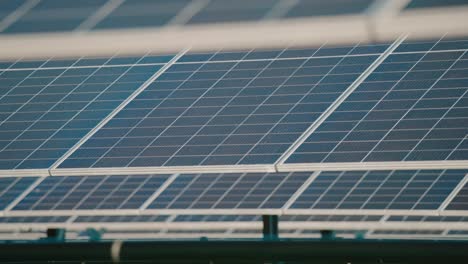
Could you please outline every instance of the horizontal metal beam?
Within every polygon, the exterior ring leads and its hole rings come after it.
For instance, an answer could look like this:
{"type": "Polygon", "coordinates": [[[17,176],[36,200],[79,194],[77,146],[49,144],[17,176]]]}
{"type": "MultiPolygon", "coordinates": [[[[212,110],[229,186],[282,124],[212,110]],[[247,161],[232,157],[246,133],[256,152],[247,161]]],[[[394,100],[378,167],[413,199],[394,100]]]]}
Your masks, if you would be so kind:
{"type": "Polygon", "coordinates": [[[275,172],[274,164],[260,164],[258,165],[217,165],[195,166],[183,166],[145,167],[120,167],[104,168],[86,168],[54,169],[50,170],[51,175],[56,176],[90,175],[117,175],[140,174],[164,174],[187,173],[236,173],[259,172],[275,172]]]}
{"type": "Polygon", "coordinates": [[[407,216],[468,216],[468,211],[464,210],[421,210],[369,209],[241,209],[233,208],[231,209],[147,209],[143,210],[135,209],[108,209],[86,210],[22,210],[0,211],[0,216],[20,217],[27,216],[95,216],[146,215],[254,215],[258,216],[263,215],[327,215],[384,215],[407,216]]]}
{"type": "Polygon", "coordinates": [[[439,38],[443,35],[456,37],[466,35],[466,17],[468,13],[468,8],[462,7],[433,9],[404,11],[394,15],[379,15],[379,11],[374,14],[333,16],[280,20],[273,20],[258,22],[228,23],[220,23],[204,25],[190,25],[175,27],[121,30],[98,30],[83,34],[65,33],[43,33],[20,35],[6,35],[0,36],[0,59],[90,56],[111,56],[115,54],[128,55],[142,54],[151,51],[157,53],[176,53],[183,49],[190,47],[192,51],[210,51],[220,49],[283,48],[290,45],[307,46],[320,45],[326,42],[332,44],[340,44],[354,42],[392,41],[402,34],[410,34],[410,38],[439,38]]]}
{"type": "Polygon", "coordinates": [[[48,169],[16,169],[14,170],[0,170],[0,177],[12,176],[19,177],[39,176],[49,176],[49,172],[48,169]]]}
{"type": "MultiPolygon", "coordinates": [[[[205,222],[109,222],[71,223],[2,223],[0,226],[0,231],[17,230],[44,230],[48,228],[64,228],[68,230],[76,230],[74,231],[84,230],[88,228],[123,231],[155,231],[169,229],[182,231],[199,230],[241,229],[246,230],[258,230],[260,234],[263,226],[261,221],[229,222],[214,222],[209,221],[205,222]]],[[[279,221],[279,230],[287,229],[302,230],[373,230],[450,230],[468,230],[468,222],[378,222],[345,221],[341,222],[335,221],[279,221]]]]}
{"type": "Polygon", "coordinates": [[[340,171],[363,170],[365,171],[370,170],[408,170],[406,169],[414,170],[425,169],[429,170],[434,169],[464,169],[468,168],[467,161],[465,160],[451,160],[449,161],[412,161],[390,162],[339,162],[317,163],[294,163],[278,164],[277,168],[279,172],[304,171],[314,171],[318,170],[323,171],[340,171]]]}

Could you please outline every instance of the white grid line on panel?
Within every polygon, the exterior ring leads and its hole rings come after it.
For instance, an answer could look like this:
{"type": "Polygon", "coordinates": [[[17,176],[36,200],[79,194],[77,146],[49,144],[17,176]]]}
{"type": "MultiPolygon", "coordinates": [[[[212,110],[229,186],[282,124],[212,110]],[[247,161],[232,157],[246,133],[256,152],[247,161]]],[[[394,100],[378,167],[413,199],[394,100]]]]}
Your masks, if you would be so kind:
{"type": "MultiPolygon", "coordinates": [[[[130,200],[151,180],[152,176],[153,175],[148,175],[145,179],[145,180],[140,183],[137,188],[134,189],[131,193],[127,195],[127,198],[122,201],[118,209],[121,209],[123,205],[124,205],[130,200]]],[[[129,175],[129,177],[132,177],[132,175],[129,175]]]]}
{"type": "Polygon", "coordinates": [[[360,178],[353,186],[352,189],[351,187],[347,193],[336,206],[336,208],[338,208],[343,204],[341,203],[345,202],[354,191],[361,183],[367,176],[371,171],[368,171],[364,173],[360,178]]]}
{"type": "Polygon", "coordinates": [[[31,192],[41,183],[45,180],[47,176],[44,176],[39,178],[25,190],[3,210],[6,212],[10,211],[26,197],[31,192]]]}
{"type": "MultiPolygon", "coordinates": [[[[165,26],[166,27],[176,26],[180,26],[185,24],[195,15],[199,12],[210,3],[211,0],[192,0],[192,1],[179,11],[165,26]]],[[[170,27],[169,29],[166,30],[170,30],[170,27]]]]}
{"type": "MultiPolygon", "coordinates": [[[[1,151],[5,150],[8,147],[19,138],[52,110],[56,106],[60,104],[67,96],[71,94],[79,87],[98,71],[101,68],[99,67],[86,78],[78,84],[66,95],[62,97],[59,101],[55,102],[52,106],[39,117],[34,120],[30,125],[17,135],[17,137],[15,138],[2,149],[1,151]]],[[[32,155],[38,150],[47,142],[80,113],[84,109],[93,102],[89,102],[88,104],[79,111],[65,123],[46,139],[44,139],[42,143],[37,147],[30,152],[22,161],[17,164],[15,168],[17,168],[32,155]]],[[[46,85],[35,95],[27,102],[23,105],[25,105],[32,100],[38,95],[42,93],[42,91],[50,86],[54,82],[62,77],[66,72],[71,68],[67,67],[58,75],[46,85]]],[[[77,59],[71,66],[72,66],[79,62],[81,59],[77,59]]],[[[106,63],[112,59],[113,58],[109,58],[106,63]]],[[[105,90],[98,94],[102,94],[105,90]]],[[[22,108],[21,107],[18,111],[22,108]]]]}
{"type": "MultiPolygon", "coordinates": [[[[46,60],[39,66],[31,71],[32,72],[25,77],[19,82],[17,84],[10,88],[10,90],[0,97],[0,99],[2,99],[6,96],[9,95],[10,92],[14,90],[18,87],[26,80],[31,76],[39,69],[49,61],[50,60],[46,60]]],[[[22,107],[34,98],[33,96],[32,98],[31,98],[15,111],[11,113],[10,114],[9,116],[0,122],[0,125],[4,123],[6,121],[13,115],[19,111],[22,107]]],[[[39,92],[34,95],[36,95],[41,92],[39,90],[39,92]]],[[[10,68],[14,66],[12,65],[11,65],[10,68]]],[[[20,61],[19,59],[18,61],[20,61]]],[[[42,89],[41,90],[42,92],[42,89]]]]}
{"type": "Polygon", "coordinates": [[[464,139],[460,141],[453,149],[448,156],[449,157],[457,150],[458,150],[459,147],[467,140],[468,140],[468,134],[463,138],[464,139]]]}
{"type": "Polygon", "coordinates": [[[446,209],[447,207],[456,196],[459,192],[468,182],[468,174],[465,175],[465,176],[460,182],[447,197],[443,203],[440,206],[438,210],[442,211],[446,209]]]}
{"type": "MultiPolygon", "coordinates": [[[[88,167],[92,167],[96,164],[103,158],[116,146],[121,142],[121,140],[127,137],[144,119],[152,114],[154,110],[158,108],[158,106],[165,102],[174,92],[178,91],[178,88],[182,86],[189,78],[199,71],[200,68],[204,66],[205,63],[201,63],[203,64],[196,69],[198,70],[193,71],[181,84],[170,92],[168,96],[162,99],[157,106],[153,108],[153,110],[148,112],[144,117],[141,117],[139,121],[129,130],[116,142],[110,147],[108,147],[107,151],[97,158],[95,162],[88,167]]],[[[148,144],[137,154],[133,158],[125,167],[127,167],[137,158],[157,139],[174,123],[179,119],[177,118],[161,132],[159,136],[156,137],[148,144]]],[[[181,54],[180,54],[179,58],[166,67],[168,68],[171,66],[184,54],[189,50],[187,50],[181,54]]],[[[163,72],[157,76],[157,77],[151,80],[151,83],[158,78],[163,72]]],[[[187,107],[184,113],[196,102],[196,100],[191,106],[187,107]]],[[[216,51],[211,57],[215,56],[217,53],[216,51]]],[[[136,97],[135,96],[132,100],[136,97]]],[[[124,107],[120,108],[123,109],[124,107]]]]}
{"type": "Polygon", "coordinates": [[[214,185],[222,178],[223,174],[218,174],[215,179],[212,180],[208,185],[209,186],[204,187],[203,191],[195,198],[191,201],[190,206],[188,206],[189,209],[193,209],[193,206],[197,204],[204,195],[209,191],[210,191],[213,186],[214,185]]]}
{"type": "MultiPolygon", "coordinates": [[[[415,101],[411,107],[407,109],[404,115],[389,129],[387,131],[368,153],[361,160],[365,160],[380,144],[400,123],[414,108],[423,98],[426,94],[430,92],[432,89],[443,77],[459,60],[466,52],[464,52],[458,57],[430,87],[415,101]]],[[[439,118],[437,122],[433,125],[411,150],[409,150],[405,157],[402,160],[404,161],[419,145],[449,112],[457,102],[459,102],[463,96],[463,95],[467,94],[468,90],[455,101],[449,109],[447,109],[443,116],[439,118]]],[[[394,84],[390,90],[393,91],[393,88],[397,86],[398,84],[407,74],[402,76],[399,81],[394,84]]],[[[423,56],[420,60],[411,67],[412,68],[406,72],[408,73],[425,57],[423,56]]],[[[385,97],[384,97],[374,106],[377,106],[385,97]]],[[[374,108],[369,111],[369,113],[372,112],[374,108]]],[[[364,116],[360,121],[364,120],[365,118],[364,116]]],[[[360,123],[359,121],[354,128],[360,123]]],[[[340,141],[337,146],[342,142],[340,141]]],[[[334,152],[332,150],[330,153],[334,152]]]]}
{"type": "Polygon", "coordinates": [[[90,30],[109,15],[125,1],[126,0],[108,0],[105,4],[100,7],[97,11],[90,16],[86,18],[83,22],[74,29],[75,32],[79,33],[90,30]]]}
{"type": "MultiPolygon", "coordinates": [[[[59,159],[51,166],[51,170],[55,169],[66,159],[71,155],[83,144],[108,122],[116,115],[128,104],[136,97],[142,92],[156,79],[189,50],[185,49],[177,54],[177,55],[167,63],[152,76],[145,82],[113,111],[96,126],[71,148],[59,159]]],[[[144,58],[143,56],[140,60],[144,58]]]]}
{"type": "Polygon", "coordinates": [[[41,1],[39,0],[27,0],[19,7],[14,11],[7,16],[2,20],[0,22],[0,32],[4,31],[6,29],[11,25],[13,24],[32,9],[41,1]]]}
{"type": "Polygon", "coordinates": [[[179,175],[180,174],[172,174],[153,194],[140,206],[139,210],[145,210],[149,207],[148,206],[152,204],[154,200],[172,184],[176,179],[179,175]]]}
{"type": "MultiPolygon", "coordinates": [[[[426,52],[423,56],[416,61],[410,69],[406,71],[398,81],[389,89],[386,92],[374,105],[371,109],[367,110],[366,114],[350,129],[347,131],[346,135],[342,137],[340,141],[334,146],[332,150],[328,151],[327,155],[323,158],[321,163],[329,157],[345,140],[354,130],[357,127],[364,121],[371,112],[373,112],[376,107],[383,101],[386,96],[392,92],[393,92],[393,90],[400,82],[402,80],[411,72],[414,67],[419,64],[428,53],[426,52]]],[[[372,151],[379,144],[376,144],[371,151],[368,151],[368,153],[362,160],[361,158],[361,162],[365,160],[365,159],[372,151]]],[[[442,39],[441,37],[429,50],[432,50],[442,39]]],[[[383,140],[383,136],[380,141],[378,143],[383,140]]],[[[388,131],[386,135],[389,133],[388,131]]],[[[420,99],[419,97],[418,102],[420,99]]]]}
{"type": "Polygon", "coordinates": [[[280,0],[266,13],[262,19],[263,20],[268,20],[281,18],[285,15],[294,7],[301,1],[299,0],[280,0]]]}
{"type": "MultiPolygon", "coordinates": [[[[92,188],[90,189],[86,195],[81,198],[79,202],[78,202],[74,205],[73,210],[79,210],[79,207],[90,197],[95,194],[96,191],[100,188],[103,183],[105,183],[108,178],[112,176],[109,175],[105,175],[107,176],[102,177],[98,183],[92,188]]],[[[70,195],[73,192],[69,192],[70,195]]],[[[65,178],[67,177],[62,177],[65,178]]],[[[45,197],[47,196],[46,194],[45,197]]]]}
{"type": "MultiPolygon", "coordinates": [[[[258,144],[260,142],[267,136],[268,136],[273,129],[293,110],[309,93],[303,95],[301,99],[296,102],[293,107],[290,108],[288,112],[284,114],[282,118],[274,125],[276,126],[271,127],[267,133],[266,132],[259,141],[249,149],[249,151],[245,154],[244,155],[241,160],[248,156],[250,153],[258,144]]],[[[349,50],[347,54],[342,56],[340,60],[334,65],[332,66],[330,70],[321,77],[313,87],[311,91],[318,85],[342,62],[359,44],[358,42],[351,50],[349,50]]],[[[261,105],[257,106],[257,109],[269,98],[289,80],[300,68],[308,62],[308,60],[307,60],[302,64],[282,83],[263,101],[261,105]]],[[[279,159],[280,160],[283,155],[293,146],[295,142],[294,142],[279,159]]],[[[323,45],[316,51],[317,53],[323,45]]],[[[317,120],[313,123],[317,122],[318,118],[317,120]]],[[[328,109],[324,111],[326,112],[328,109]]]]}
{"type": "MultiPolygon", "coordinates": [[[[278,183],[276,187],[272,190],[270,194],[265,197],[264,198],[262,202],[258,205],[258,208],[262,208],[265,204],[266,203],[270,201],[270,200],[283,185],[284,184],[291,178],[293,177],[294,173],[295,172],[289,172],[284,178],[281,182],[278,183]]],[[[284,207],[285,206],[281,207],[284,208],[284,207]]],[[[268,175],[267,173],[266,175],[268,175]]]]}
{"type": "MultiPolygon", "coordinates": [[[[231,99],[222,106],[217,112],[212,115],[210,119],[203,124],[184,144],[180,146],[180,147],[168,160],[168,161],[177,155],[182,148],[186,146],[189,141],[193,138],[198,135],[199,132],[203,130],[206,126],[208,124],[215,118],[221,116],[220,113],[235,99],[240,97],[239,95],[267,69],[271,64],[275,62],[278,58],[287,49],[283,49],[274,59],[265,60],[270,62],[262,68],[254,77],[250,78],[250,81],[245,85],[234,95],[230,97],[231,99]]],[[[237,125],[235,129],[232,130],[229,134],[225,136],[225,139],[221,142],[208,154],[202,156],[207,156],[199,163],[201,164],[215,152],[220,146],[224,144],[225,140],[229,138],[237,129],[239,127],[254,113],[256,109],[260,107],[266,99],[262,103],[257,106],[250,114],[245,117],[241,123],[237,125]]],[[[245,60],[241,59],[233,62],[237,63],[231,67],[225,74],[218,79],[218,81],[223,80],[227,80],[224,77],[234,68],[241,62],[245,62],[249,60],[245,60]]],[[[250,54],[247,53],[244,58],[250,54]]]]}
{"type": "Polygon", "coordinates": [[[55,203],[51,210],[53,210],[55,209],[65,200],[83,183],[86,179],[88,177],[81,177],[81,179],[77,182],[74,185],[61,199],[56,202],[55,203]]]}
{"type": "Polygon", "coordinates": [[[286,161],[302,143],[304,143],[307,139],[347,98],[386,58],[406,39],[406,36],[402,36],[392,43],[387,50],[383,53],[350,85],[346,91],[341,94],[330,107],[327,108],[324,112],[284,153],[277,161],[274,166],[279,170],[278,165],[283,165],[286,161]]]}
{"type": "Polygon", "coordinates": [[[319,174],[320,176],[321,171],[314,171],[309,177],[303,184],[290,198],[284,205],[281,209],[286,210],[290,208],[291,206],[297,199],[309,186],[317,177],[319,174]]]}
{"type": "Polygon", "coordinates": [[[216,208],[221,201],[232,191],[237,184],[241,182],[241,180],[248,174],[246,173],[242,173],[231,186],[225,191],[223,195],[221,195],[217,201],[212,205],[212,208],[216,208]]]}

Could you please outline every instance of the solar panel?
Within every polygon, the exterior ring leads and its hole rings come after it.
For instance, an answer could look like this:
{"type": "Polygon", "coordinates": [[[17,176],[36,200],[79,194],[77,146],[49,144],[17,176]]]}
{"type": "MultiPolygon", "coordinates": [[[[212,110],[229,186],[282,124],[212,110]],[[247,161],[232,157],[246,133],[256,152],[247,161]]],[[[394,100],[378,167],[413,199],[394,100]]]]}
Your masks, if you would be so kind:
{"type": "Polygon", "coordinates": [[[73,210],[96,209],[138,209],[167,179],[169,175],[148,175],[140,176],[136,175],[116,176],[109,175],[104,177],[92,176],[76,177],[72,176],[68,177],[48,177],[37,186],[12,209],[14,210],[73,210]]]}
{"type": "Polygon", "coordinates": [[[73,60],[55,60],[4,62],[2,66],[7,67],[0,70],[0,169],[32,169],[48,168],[76,143],[80,140],[100,122],[123,102],[168,61],[173,56],[142,56],[144,57],[84,58],[73,60]]]}
{"type": "Polygon", "coordinates": [[[252,0],[239,5],[227,0],[188,0],[156,1],[152,0],[82,1],[71,1],[49,0],[33,1],[15,0],[2,3],[0,7],[0,21],[8,15],[13,17],[3,28],[0,22],[0,32],[10,34],[44,32],[60,32],[114,29],[161,27],[173,25],[196,24],[208,24],[228,22],[257,22],[269,19],[284,19],[302,17],[313,17],[327,15],[338,15],[361,14],[372,4],[374,0],[362,0],[350,2],[341,0],[332,0],[327,2],[312,0],[285,1],[279,0],[252,0]]]}
{"type": "Polygon", "coordinates": [[[406,171],[403,170],[399,171],[354,171],[332,172],[321,172],[314,181],[310,183],[306,190],[300,195],[290,208],[333,209],[367,209],[398,210],[402,209],[413,210],[437,210],[450,194],[461,180],[466,176],[467,170],[430,170],[406,171]]]}
{"type": "Polygon", "coordinates": [[[159,166],[163,167],[199,165],[273,164],[283,153],[374,61],[388,45],[358,45],[339,47],[325,45],[316,49],[290,49],[271,51],[222,52],[184,55],[59,166],[59,168],[90,168],[159,166]]]}
{"type": "Polygon", "coordinates": [[[16,198],[23,192],[33,183],[38,179],[35,177],[24,177],[20,178],[8,177],[0,178],[0,210],[4,209],[16,198]]]}
{"type": "Polygon", "coordinates": [[[200,174],[196,175],[186,174],[182,174],[161,193],[148,207],[148,209],[193,209],[238,208],[281,208],[309,177],[311,173],[270,173],[264,174],[260,173],[256,174],[252,173],[245,174],[231,173],[225,174],[200,174]]]}
{"type": "Polygon", "coordinates": [[[466,40],[449,40],[445,41],[403,44],[382,63],[304,142],[287,160],[286,163],[323,163],[346,162],[458,160],[468,160],[467,138],[467,102],[468,82],[466,40]],[[453,50],[440,50],[448,47],[453,50]]]}

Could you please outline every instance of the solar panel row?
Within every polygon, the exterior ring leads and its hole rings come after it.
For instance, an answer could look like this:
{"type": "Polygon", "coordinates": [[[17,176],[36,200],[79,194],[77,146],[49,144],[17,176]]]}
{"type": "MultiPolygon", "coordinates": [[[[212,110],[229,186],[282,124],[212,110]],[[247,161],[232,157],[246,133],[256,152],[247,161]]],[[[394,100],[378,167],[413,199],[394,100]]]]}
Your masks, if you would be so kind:
{"type": "Polygon", "coordinates": [[[3,33],[11,34],[37,32],[53,32],[70,31],[158,27],[185,24],[201,24],[227,22],[254,21],[307,17],[349,14],[358,14],[363,12],[372,4],[373,0],[360,0],[351,2],[340,0],[332,0],[327,2],[306,0],[291,1],[287,0],[256,0],[239,5],[227,0],[179,0],[165,1],[143,0],[101,0],[97,1],[43,0],[37,1],[16,0],[0,2],[0,26],[3,19],[9,15],[14,19],[3,28],[3,33]]]}
{"type": "MultiPolygon", "coordinates": [[[[348,171],[322,172],[317,175],[311,172],[269,173],[229,173],[183,174],[177,175],[160,190],[163,185],[168,179],[170,175],[118,175],[96,176],[62,176],[46,177],[12,208],[12,211],[35,211],[39,210],[52,211],[123,209],[138,209],[142,210],[163,209],[276,209],[287,207],[294,209],[356,209],[379,210],[440,210],[441,206],[466,177],[468,170],[397,170],[395,171],[348,171]]],[[[33,177],[19,178],[2,178],[7,187],[0,194],[1,199],[14,198],[37,179],[33,177]]],[[[466,210],[466,187],[455,195],[447,208],[451,210],[466,210]]],[[[12,199],[8,199],[1,205],[4,209],[12,199]]]]}

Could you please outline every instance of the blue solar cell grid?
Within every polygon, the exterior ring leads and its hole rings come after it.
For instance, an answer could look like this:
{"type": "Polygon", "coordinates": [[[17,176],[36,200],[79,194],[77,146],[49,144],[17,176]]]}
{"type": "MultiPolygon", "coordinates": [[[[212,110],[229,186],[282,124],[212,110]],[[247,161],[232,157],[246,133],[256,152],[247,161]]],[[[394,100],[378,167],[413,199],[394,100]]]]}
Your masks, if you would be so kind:
{"type": "Polygon", "coordinates": [[[148,56],[136,58],[123,57],[107,58],[85,58],[74,60],[25,61],[7,62],[0,64],[6,68],[0,70],[0,169],[15,169],[48,168],[59,158],[136,90],[164,65],[159,63],[169,60],[172,56],[148,56]],[[148,65],[138,65],[134,63],[144,63],[148,65]],[[147,64],[154,61],[158,64],[147,64]]]}
{"type": "Polygon", "coordinates": [[[100,7],[108,1],[104,0],[85,0],[75,1],[53,0],[41,0],[26,13],[11,25],[4,30],[4,33],[19,33],[40,32],[71,31],[75,29],[96,11],[100,7]]]}
{"type": "Polygon", "coordinates": [[[188,22],[188,24],[210,23],[225,22],[248,21],[259,21],[267,16],[274,6],[278,4],[281,0],[252,0],[240,5],[234,1],[224,0],[211,0],[202,10],[194,15],[188,22]]]}
{"type": "Polygon", "coordinates": [[[42,182],[14,207],[13,210],[73,210],[96,209],[138,209],[165,181],[169,175],[127,175],[123,176],[113,175],[109,175],[104,177],[98,176],[92,176],[48,177],[42,182]]]}
{"type": "Polygon", "coordinates": [[[112,223],[121,222],[127,223],[150,222],[165,222],[170,217],[167,215],[115,215],[111,216],[79,216],[72,222],[77,223],[101,223],[103,222],[108,223],[112,223]]]}
{"type": "Polygon", "coordinates": [[[459,160],[468,160],[467,124],[468,120],[468,55],[466,51],[468,44],[466,40],[449,40],[437,42],[404,43],[379,66],[303,143],[289,158],[286,163],[368,162],[383,161],[459,160]],[[440,49],[451,49],[451,51],[444,51],[440,49]]]}
{"type": "Polygon", "coordinates": [[[459,191],[446,208],[448,210],[468,210],[468,183],[466,183],[459,191]]]}
{"type": "Polygon", "coordinates": [[[180,175],[149,205],[148,209],[208,209],[261,208],[281,208],[309,177],[311,173],[249,173],[245,174],[233,173],[227,173],[225,174],[184,174],[180,175]]]}
{"type": "Polygon", "coordinates": [[[23,177],[19,178],[9,177],[0,178],[0,210],[4,209],[15,199],[33,183],[38,179],[35,177],[23,177]]]}
{"type": "Polygon", "coordinates": [[[0,223],[51,223],[62,223],[66,222],[69,218],[69,216],[14,216],[10,217],[0,217],[0,223]]]}
{"type": "Polygon", "coordinates": [[[437,210],[457,185],[465,176],[468,170],[431,170],[409,171],[400,170],[402,171],[354,171],[332,172],[322,172],[317,177],[297,199],[290,208],[296,209],[386,209],[427,210],[437,210]]]}
{"type": "Polygon", "coordinates": [[[296,140],[385,49],[388,45],[356,45],[345,47],[324,46],[316,49],[290,49],[275,51],[221,52],[211,54],[188,54],[183,56],[75,152],[61,164],[61,168],[89,168],[127,166],[131,167],[152,166],[213,165],[268,164],[275,162],[292,143],[296,140]]]}
{"type": "Polygon", "coordinates": [[[356,0],[352,1],[340,0],[330,0],[325,2],[317,0],[284,1],[280,0],[252,0],[239,4],[233,1],[227,0],[128,0],[124,1],[90,0],[73,1],[69,0],[44,0],[38,1],[10,0],[0,2],[0,21],[7,16],[18,10],[25,12],[4,29],[3,33],[61,32],[81,30],[123,29],[128,28],[158,27],[176,24],[206,24],[224,22],[262,21],[269,19],[284,19],[300,17],[307,17],[333,15],[354,14],[362,13],[372,4],[373,0],[356,0]]]}
{"type": "Polygon", "coordinates": [[[192,0],[173,0],[169,1],[139,0],[127,0],[120,5],[94,27],[94,29],[114,29],[125,28],[148,27],[156,27],[165,25],[171,22],[192,0]]]}
{"type": "Polygon", "coordinates": [[[345,0],[330,0],[326,1],[316,0],[301,0],[289,10],[285,15],[285,17],[290,18],[302,17],[323,16],[337,15],[352,14],[356,14],[361,13],[368,9],[375,0],[355,0],[351,1],[345,0]]]}

